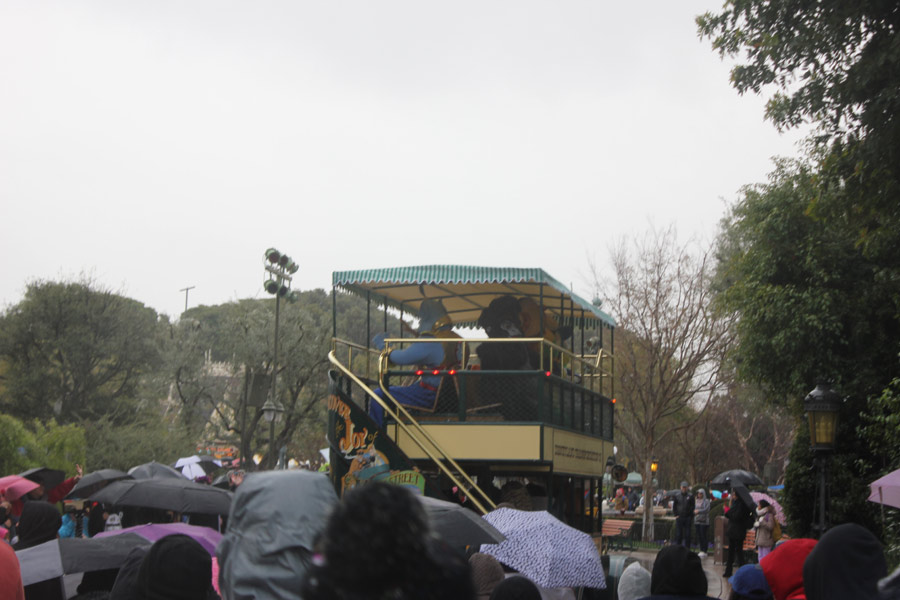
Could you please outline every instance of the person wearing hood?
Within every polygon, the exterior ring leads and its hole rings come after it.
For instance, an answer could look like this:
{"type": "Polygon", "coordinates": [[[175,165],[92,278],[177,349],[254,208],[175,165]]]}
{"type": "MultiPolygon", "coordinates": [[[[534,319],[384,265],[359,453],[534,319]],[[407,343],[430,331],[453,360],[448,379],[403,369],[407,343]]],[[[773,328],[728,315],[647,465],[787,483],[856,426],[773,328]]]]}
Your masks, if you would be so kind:
{"type": "Polygon", "coordinates": [[[143,559],[137,577],[136,600],[219,600],[218,596],[213,589],[211,577],[211,556],[196,540],[186,535],[172,534],[155,541],[143,559]]]}
{"type": "Polygon", "coordinates": [[[619,579],[617,590],[618,600],[636,600],[648,596],[651,592],[651,573],[636,561],[627,566],[623,571],[619,579]]]}
{"type": "Polygon", "coordinates": [[[707,557],[708,543],[709,517],[711,502],[707,497],[704,489],[700,488],[697,492],[695,501],[694,520],[698,539],[699,549],[698,555],[701,559],[707,557]]]}
{"type": "MultiPolygon", "coordinates": [[[[397,365],[419,365],[425,372],[415,384],[404,386],[388,386],[388,392],[402,404],[408,406],[431,409],[436,401],[437,391],[441,381],[441,375],[434,375],[426,372],[451,368],[459,364],[458,347],[457,343],[412,343],[404,347],[390,351],[388,357],[391,362],[397,365]]],[[[419,310],[420,323],[417,331],[418,339],[459,337],[452,331],[452,322],[440,300],[425,299],[422,303],[419,310]]],[[[384,409],[378,402],[371,400],[368,413],[379,426],[383,425],[384,409]]],[[[379,350],[384,350],[387,332],[382,332],[373,337],[372,345],[379,350]]],[[[380,398],[385,399],[384,391],[378,386],[374,391],[380,398]]]]}
{"type": "MultiPolygon", "coordinates": [[[[62,523],[61,515],[55,506],[47,502],[36,500],[32,500],[24,503],[21,516],[17,526],[18,540],[13,547],[17,552],[57,539],[59,529],[62,523]]],[[[65,595],[62,576],[28,584],[24,588],[25,600],[46,600],[65,599],[65,595]]]]}
{"type": "Polygon", "coordinates": [[[878,596],[878,582],[887,575],[887,567],[882,545],[869,530],[855,523],[846,523],[829,529],[822,537],[806,559],[803,565],[803,582],[808,600],[875,600],[878,596]]]}
{"type": "Polygon", "coordinates": [[[797,538],[783,542],[759,562],[775,600],[806,600],[806,593],[804,589],[803,572],[804,562],[817,543],[816,539],[802,538],[797,538]]]}
{"type": "Polygon", "coordinates": [[[219,586],[224,600],[233,600],[255,598],[259,600],[285,600],[302,597],[300,591],[313,558],[315,541],[324,529],[329,515],[339,502],[331,481],[324,475],[303,470],[259,472],[248,474],[233,498],[227,531],[216,549],[219,568],[219,586]]]}
{"type": "Polygon", "coordinates": [[[731,591],[728,600],[773,600],[773,594],[769,586],[761,567],[757,564],[748,564],[739,568],[729,580],[731,587],[731,591]]]}
{"type": "Polygon", "coordinates": [[[767,500],[763,499],[758,502],[757,515],[758,517],[755,523],[756,531],[756,542],[759,561],[762,560],[766,555],[770,553],[775,544],[774,535],[775,521],[774,508],[767,500]]]}
{"type": "Polygon", "coordinates": [[[665,547],[657,554],[651,574],[650,595],[647,600],[658,600],[682,598],[691,598],[697,600],[709,599],[707,595],[708,583],[699,555],[680,545],[670,545],[665,547]]]}

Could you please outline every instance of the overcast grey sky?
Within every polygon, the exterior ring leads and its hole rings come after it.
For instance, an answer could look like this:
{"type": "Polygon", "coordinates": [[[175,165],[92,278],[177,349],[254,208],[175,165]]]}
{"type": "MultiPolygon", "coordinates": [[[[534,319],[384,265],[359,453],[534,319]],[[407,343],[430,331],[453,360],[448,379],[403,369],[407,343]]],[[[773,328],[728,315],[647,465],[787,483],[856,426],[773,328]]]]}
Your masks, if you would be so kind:
{"type": "Polygon", "coordinates": [[[728,68],[696,34],[695,15],[721,7],[721,0],[659,0],[637,3],[566,0],[452,1],[0,0],[0,206],[2,210],[0,307],[18,303],[31,279],[75,279],[81,274],[176,318],[184,307],[183,287],[192,286],[190,305],[215,304],[248,297],[264,297],[262,254],[271,245],[291,255],[300,265],[294,288],[329,287],[333,270],[442,263],[540,267],[589,298],[588,257],[603,265],[612,241],[675,223],[683,237],[712,238],[719,219],[742,185],[765,180],[773,156],[795,154],[795,136],[781,136],[763,118],[764,98],[739,96],[728,83],[728,68]]]}

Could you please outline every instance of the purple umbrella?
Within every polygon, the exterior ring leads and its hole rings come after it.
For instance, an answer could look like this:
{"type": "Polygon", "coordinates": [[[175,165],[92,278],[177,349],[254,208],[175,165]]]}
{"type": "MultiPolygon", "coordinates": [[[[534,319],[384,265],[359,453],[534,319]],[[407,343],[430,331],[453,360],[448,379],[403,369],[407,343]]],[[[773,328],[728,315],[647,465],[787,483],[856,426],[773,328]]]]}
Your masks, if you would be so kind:
{"type": "Polygon", "coordinates": [[[900,468],[878,479],[870,484],[871,492],[867,500],[880,504],[900,508],[900,468]]]}
{"type": "Polygon", "coordinates": [[[197,541],[208,551],[211,556],[215,556],[215,550],[223,535],[208,527],[195,526],[178,522],[176,523],[152,524],[140,525],[119,530],[97,533],[95,537],[106,537],[129,533],[134,533],[152,542],[167,536],[177,534],[186,535],[197,541]]]}

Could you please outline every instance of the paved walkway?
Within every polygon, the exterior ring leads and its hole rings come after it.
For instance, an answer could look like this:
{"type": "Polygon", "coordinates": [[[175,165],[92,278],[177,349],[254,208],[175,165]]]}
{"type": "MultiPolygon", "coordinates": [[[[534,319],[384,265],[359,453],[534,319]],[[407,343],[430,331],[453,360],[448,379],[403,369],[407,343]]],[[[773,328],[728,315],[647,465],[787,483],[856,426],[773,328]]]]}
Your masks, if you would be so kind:
{"type": "MultiPolygon", "coordinates": [[[[727,581],[722,575],[725,566],[721,563],[714,563],[713,554],[702,559],[703,568],[706,575],[708,584],[707,595],[716,598],[726,598],[730,591],[730,586],[727,581]]],[[[648,571],[652,571],[653,564],[656,558],[657,551],[643,550],[628,551],[626,550],[620,550],[613,552],[616,554],[635,557],[648,571]]]]}

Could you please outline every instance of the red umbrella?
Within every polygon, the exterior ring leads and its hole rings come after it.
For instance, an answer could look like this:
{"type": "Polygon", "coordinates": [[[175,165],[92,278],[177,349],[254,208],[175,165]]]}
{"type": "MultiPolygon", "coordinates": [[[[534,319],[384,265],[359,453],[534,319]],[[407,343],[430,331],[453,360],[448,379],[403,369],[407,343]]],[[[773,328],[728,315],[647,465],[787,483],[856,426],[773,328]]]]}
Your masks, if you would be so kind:
{"type": "Polygon", "coordinates": [[[3,495],[6,499],[11,501],[19,498],[40,486],[39,484],[26,478],[16,475],[9,475],[4,477],[0,478],[0,495],[3,495]]]}

